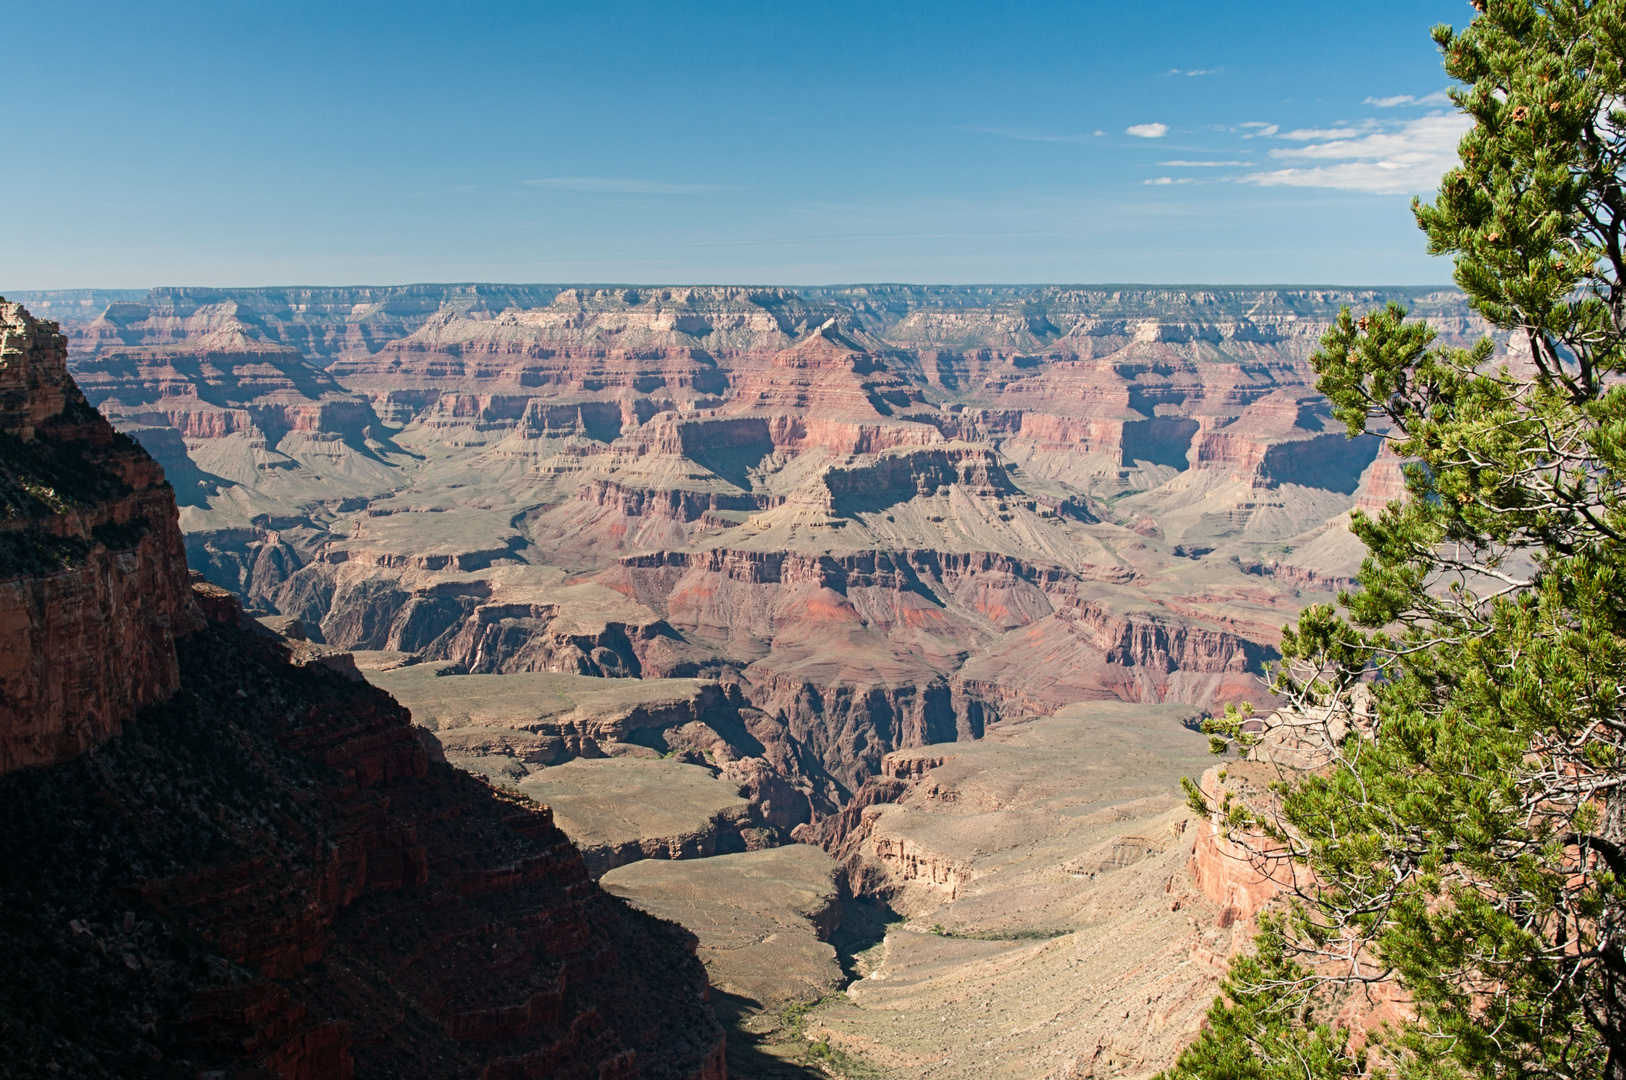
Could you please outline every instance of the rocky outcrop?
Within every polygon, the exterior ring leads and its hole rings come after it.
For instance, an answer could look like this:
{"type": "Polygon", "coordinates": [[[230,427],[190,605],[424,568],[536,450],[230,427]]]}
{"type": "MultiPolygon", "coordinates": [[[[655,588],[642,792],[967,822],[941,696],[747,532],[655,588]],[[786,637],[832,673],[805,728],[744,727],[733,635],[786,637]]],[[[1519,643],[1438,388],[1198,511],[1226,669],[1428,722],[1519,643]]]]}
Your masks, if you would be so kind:
{"type": "Polygon", "coordinates": [[[998,458],[984,447],[961,445],[880,454],[862,466],[832,468],[822,477],[833,512],[847,517],[862,508],[877,509],[921,495],[932,495],[959,484],[968,494],[993,498],[1017,494],[998,458]]]}
{"type": "MultiPolygon", "coordinates": [[[[976,869],[964,860],[922,844],[908,833],[894,834],[889,829],[890,822],[872,814],[866,822],[867,854],[884,870],[888,890],[913,887],[941,894],[945,899],[952,900],[976,877],[976,869]]],[[[850,872],[849,882],[864,887],[862,872],[850,872]]]]}
{"type": "MultiPolygon", "coordinates": [[[[1308,888],[1314,883],[1305,870],[1282,854],[1280,845],[1259,831],[1233,831],[1204,817],[1196,822],[1196,837],[1190,864],[1191,875],[1201,890],[1220,910],[1219,926],[1253,918],[1279,894],[1308,888]]],[[[1209,806],[1220,807],[1229,799],[1241,800],[1258,813],[1269,813],[1278,801],[1272,785],[1280,775],[1280,766],[1260,761],[1245,761],[1207,769],[1198,785],[1209,806]]]]}
{"type": "Polygon", "coordinates": [[[134,721],[94,757],[0,779],[0,831],[9,914],[0,945],[14,979],[0,995],[12,1062],[55,1060],[63,1075],[194,1076],[198,1070],[258,1068],[291,1079],[469,1071],[506,1076],[716,1077],[722,1036],[704,1003],[705,979],[680,933],[628,911],[592,886],[579,854],[541,806],[495,792],[468,775],[429,761],[403,710],[379,691],[321,667],[289,665],[285,645],[250,631],[215,627],[180,644],[183,694],[134,721]],[[72,1025],[86,993],[100,996],[108,1013],[97,1026],[72,1025]]]}
{"type": "Polygon", "coordinates": [[[127,436],[119,435],[88,405],[68,375],[66,341],[54,324],[34,321],[19,305],[0,303],[0,772],[65,760],[112,737],[139,708],[166,699],[178,687],[174,640],[195,625],[175,505],[161,469],[127,436]]]}
{"type": "Polygon", "coordinates": [[[727,493],[631,488],[611,480],[594,480],[578,489],[576,498],[600,506],[609,507],[629,517],[648,515],[686,523],[702,520],[718,511],[746,511],[766,509],[784,503],[784,497],[749,493],[735,494],[727,493]]]}

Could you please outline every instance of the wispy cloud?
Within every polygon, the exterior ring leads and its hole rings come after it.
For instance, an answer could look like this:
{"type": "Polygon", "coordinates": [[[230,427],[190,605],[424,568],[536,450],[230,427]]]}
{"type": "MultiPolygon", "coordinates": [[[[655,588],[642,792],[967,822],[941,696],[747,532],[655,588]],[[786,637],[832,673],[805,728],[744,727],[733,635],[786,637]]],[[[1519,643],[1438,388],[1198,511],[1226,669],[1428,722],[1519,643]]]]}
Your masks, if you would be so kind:
{"type": "Polygon", "coordinates": [[[1243,138],[1269,137],[1275,135],[1279,130],[1279,125],[1263,122],[1244,122],[1237,126],[1247,130],[1243,138]]]}
{"type": "Polygon", "coordinates": [[[1142,184],[1153,186],[1163,186],[1181,184],[1190,184],[1196,182],[1190,177],[1177,178],[1164,176],[1144,180],[1142,184]]]}
{"type": "Polygon", "coordinates": [[[1220,73],[1223,69],[1218,68],[1212,69],[1186,69],[1172,68],[1166,73],[1172,76],[1181,76],[1192,77],[1210,75],[1220,73]]]}
{"type": "Polygon", "coordinates": [[[736,191],[737,187],[722,185],[680,184],[641,179],[589,177],[551,177],[525,180],[521,182],[528,186],[567,190],[631,194],[692,195],[736,191]]]}
{"type": "Polygon", "coordinates": [[[1258,162],[1237,160],[1219,161],[1170,160],[1157,163],[1166,167],[1251,167],[1256,166],[1258,162]]]}
{"type": "Polygon", "coordinates": [[[1161,123],[1134,124],[1125,129],[1125,133],[1131,136],[1150,139],[1163,138],[1169,130],[1168,125],[1161,123]]]}
{"type": "Polygon", "coordinates": [[[1369,97],[1363,102],[1381,108],[1392,108],[1405,105],[1418,106],[1426,106],[1445,105],[1451,103],[1448,96],[1443,90],[1419,97],[1405,94],[1383,97],[1369,97]]]}
{"type": "Polygon", "coordinates": [[[1340,139],[1350,139],[1359,136],[1362,132],[1362,128],[1345,126],[1325,129],[1298,129],[1280,134],[1278,137],[1285,140],[1302,141],[1340,139]]]}
{"type": "Polygon", "coordinates": [[[1242,182],[1266,186],[1318,187],[1378,194],[1426,193],[1435,187],[1443,173],[1457,163],[1456,148],[1461,137],[1472,125],[1472,119],[1459,113],[1446,113],[1414,119],[1394,129],[1371,132],[1356,138],[1338,137],[1300,147],[1273,149],[1270,156],[1279,160],[1310,163],[1240,176],[1242,182]]]}
{"type": "MultiPolygon", "coordinates": [[[[1082,143],[1090,141],[1092,137],[1087,135],[1049,133],[1027,129],[980,127],[965,127],[960,129],[969,132],[994,135],[1005,138],[1021,141],[1051,143],[1082,143]]],[[[1095,131],[1094,136],[1103,135],[1102,131],[1095,131]]]]}

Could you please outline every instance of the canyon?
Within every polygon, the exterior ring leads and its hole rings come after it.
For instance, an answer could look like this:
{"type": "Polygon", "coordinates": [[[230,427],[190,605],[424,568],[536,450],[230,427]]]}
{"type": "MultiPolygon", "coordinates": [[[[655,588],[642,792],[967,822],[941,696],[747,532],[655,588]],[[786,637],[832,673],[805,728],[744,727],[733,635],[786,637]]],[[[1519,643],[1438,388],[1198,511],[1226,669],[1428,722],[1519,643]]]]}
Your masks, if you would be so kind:
{"type": "MultiPolygon", "coordinates": [[[[17,737],[17,765],[72,761],[186,683],[175,661],[207,622],[183,577],[190,565],[262,649],[283,650],[313,679],[369,681],[411,712],[428,779],[478,798],[545,806],[547,844],[569,835],[574,890],[679,922],[693,934],[726,1022],[731,1075],[1151,1076],[1188,1040],[1263,892],[1183,808],[1177,781],[1207,768],[1200,717],[1232,701],[1270,702],[1260,676],[1296,612],[1349,588],[1364,553],[1347,520],[1404,495],[1402,465],[1376,436],[1350,440],[1317,391],[1309,358],[1337,310],[1401,302],[1455,345],[1484,333],[1461,294],[1448,290],[981,287],[579,287],[469,284],[362,288],[208,289],[22,294],[30,309],[60,320],[60,343],[108,459],[139,461],[101,516],[18,509],[18,536],[68,538],[122,569],[41,587],[44,570],[0,582],[3,616],[170,643],[123,698],[63,708],[64,729],[17,737]],[[150,539],[99,555],[96,530],[135,521],[150,539]],[[135,610],[121,587],[170,598],[135,610]]],[[[48,679],[0,653],[3,701],[60,701],[102,683],[89,673],[48,679]]],[[[632,1033],[615,1042],[643,1062],[652,1052],[632,1033]]],[[[111,645],[86,638],[70,650],[104,656],[111,645]]],[[[684,1036],[703,1060],[722,1044],[684,1036]]]]}
{"type": "Polygon", "coordinates": [[[762,743],[798,766],[802,821],[834,813],[897,747],[977,735],[1001,719],[1043,716],[1080,699],[1215,704],[1260,694],[1254,677],[1293,613],[1349,584],[1361,553],[1343,521],[1402,492],[1399,465],[1375,437],[1350,441],[1315,391],[1307,359],[1337,308],[1401,300],[1453,341],[1480,331],[1459,293],[1435,290],[1187,290],[876,286],[817,289],[462,285],[363,289],[157,290],[92,311],[70,295],[30,297],[62,308],[75,375],[88,400],[152,453],[176,487],[190,565],[264,613],[297,617],[315,641],[452,665],[460,674],[569,673],[595,677],[719,679],[776,727],[762,743]]]}

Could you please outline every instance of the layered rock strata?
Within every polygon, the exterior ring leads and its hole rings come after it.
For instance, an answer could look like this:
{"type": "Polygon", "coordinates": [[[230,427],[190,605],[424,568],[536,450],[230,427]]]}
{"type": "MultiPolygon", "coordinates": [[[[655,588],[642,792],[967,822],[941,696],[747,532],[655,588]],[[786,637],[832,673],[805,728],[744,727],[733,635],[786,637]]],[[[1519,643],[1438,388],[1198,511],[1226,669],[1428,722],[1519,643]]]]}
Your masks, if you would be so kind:
{"type": "Polygon", "coordinates": [[[1360,559],[1344,524],[1397,491],[1398,468],[1373,439],[1349,441],[1316,392],[1308,356],[1338,308],[1402,299],[1456,341],[1477,331],[1460,295],[1443,291],[863,287],[811,290],[684,287],[540,290],[447,286],[429,311],[431,292],[155,293],[144,310],[119,308],[77,331],[78,355],[101,400],[155,444],[167,437],[206,479],[182,520],[198,567],[263,610],[293,616],[339,648],[392,650],[482,676],[550,672],[617,678],[707,677],[734,688],[753,723],[778,779],[800,790],[808,819],[833,813],[897,750],[1091,699],[1204,704],[1263,697],[1256,676],[1296,611],[1345,587],[1360,559]],[[286,424],[297,391],[311,430],[286,424]],[[225,429],[240,412],[255,431],[225,429]]]}
{"type": "Polygon", "coordinates": [[[140,707],[165,700],[179,683],[174,640],[195,624],[175,504],[162,470],[127,436],[118,433],[87,404],[67,372],[67,341],[53,323],[34,321],[21,306],[0,301],[0,772],[65,760],[115,735],[140,707]]]}

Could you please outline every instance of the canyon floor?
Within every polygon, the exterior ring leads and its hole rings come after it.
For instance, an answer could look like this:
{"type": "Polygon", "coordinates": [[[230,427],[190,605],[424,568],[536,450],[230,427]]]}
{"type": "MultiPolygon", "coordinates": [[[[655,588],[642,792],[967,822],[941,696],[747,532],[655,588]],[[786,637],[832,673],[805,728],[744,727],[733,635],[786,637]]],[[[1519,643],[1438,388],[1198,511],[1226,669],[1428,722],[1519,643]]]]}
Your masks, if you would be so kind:
{"type": "Polygon", "coordinates": [[[1065,707],[1048,718],[1000,722],[975,741],[928,744],[887,754],[880,776],[895,783],[888,800],[862,807],[827,844],[745,848],[750,805],[710,769],[640,745],[605,742],[621,753],[525,770],[492,765],[516,759],[490,751],[543,717],[570,716],[603,732],[637,708],[691,702],[705,685],[697,680],[600,680],[553,674],[460,677],[420,666],[366,673],[444,737],[449,759],[552,806],[556,820],[584,851],[606,890],[696,933],[718,1011],[730,1028],[730,1075],[748,1080],[824,1075],[910,1077],[1138,1077],[1156,1071],[1195,1033],[1233,944],[1230,921],[1193,883],[1190,867],[1195,830],[1178,784],[1212,764],[1194,706],[1092,702],[1065,707]]]}
{"type": "Polygon", "coordinates": [[[1204,738],[1189,727],[1196,711],[1178,706],[1075,705],[1043,719],[998,726],[977,743],[904,750],[890,760],[896,771],[919,776],[905,797],[867,811],[857,855],[883,861],[901,884],[891,903],[908,920],[890,928],[880,946],[860,955],[855,983],[811,1012],[808,1035],[862,1060],[881,1075],[931,1077],[1029,1077],[1142,1076],[1161,1068],[1193,1034],[1212,997],[1232,941],[1220,909],[1194,886],[1189,869],[1195,832],[1177,787],[1181,775],[1198,775],[1210,764],[1204,738]]]}
{"type": "Polygon", "coordinates": [[[27,302],[62,319],[74,374],[89,401],[161,462],[175,493],[188,561],[303,657],[363,676],[408,707],[432,751],[510,796],[546,804],[604,889],[693,932],[730,1033],[731,1076],[1136,1077],[1154,1074],[1193,1032],[1233,943],[1236,913],[1199,891],[1190,869],[1197,835],[1177,786],[1209,765],[1197,719],[1231,701],[1268,701],[1261,679],[1287,622],[1351,584],[1362,553],[1347,522],[1404,494],[1403,466],[1376,436],[1350,440],[1315,389],[1309,357],[1338,309],[1402,301],[1455,344],[1481,331],[1460,295],[1449,290],[1173,289],[857,286],[824,289],[461,285],[368,289],[156,289],[142,295],[34,294],[27,302]]]}

